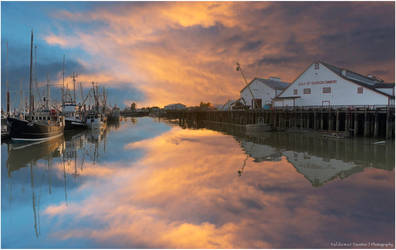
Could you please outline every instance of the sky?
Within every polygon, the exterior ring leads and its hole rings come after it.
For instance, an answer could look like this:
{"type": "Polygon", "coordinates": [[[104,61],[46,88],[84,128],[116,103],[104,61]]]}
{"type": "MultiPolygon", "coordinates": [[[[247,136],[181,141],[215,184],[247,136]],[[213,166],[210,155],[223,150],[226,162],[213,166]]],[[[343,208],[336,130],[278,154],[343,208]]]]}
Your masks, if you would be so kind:
{"type": "MultiPolygon", "coordinates": [[[[93,81],[108,89],[109,103],[124,107],[136,102],[138,107],[147,106],[163,106],[172,103],[182,103],[188,105],[198,105],[201,101],[222,104],[228,100],[239,98],[239,92],[245,85],[240,73],[235,70],[235,63],[240,62],[248,81],[256,77],[276,76],[287,82],[292,82],[314,61],[319,60],[366,75],[373,74],[387,82],[394,82],[395,74],[395,9],[394,2],[5,2],[1,2],[1,38],[2,108],[5,106],[5,83],[8,79],[14,105],[18,105],[20,86],[28,91],[29,67],[30,31],[34,29],[34,40],[37,47],[37,61],[35,70],[38,86],[46,86],[47,74],[51,85],[62,83],[62,61],[65,54],[65,74],[67,87],[72,88],[71,73],[78,72],[77,83],[82,83],[84,96],[93,81]],[[8,42],[8,61],[6,65],[6,46],[8,42]]],[[[56,99],[60,94],[59,90],[51,86],[51,95],[56,99]]],[[[44,96],[44,87],[40,90],[44,96]]]]}

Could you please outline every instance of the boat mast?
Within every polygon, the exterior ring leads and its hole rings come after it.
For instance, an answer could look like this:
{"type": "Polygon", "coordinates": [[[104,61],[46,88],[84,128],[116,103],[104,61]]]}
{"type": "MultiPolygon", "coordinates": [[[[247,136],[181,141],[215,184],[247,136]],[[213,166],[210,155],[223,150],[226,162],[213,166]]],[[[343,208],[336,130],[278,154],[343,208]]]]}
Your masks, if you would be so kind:
{"type": "Polygon", "coordinates": [[[38,85],[37,74],[37,45],[35,45],[34,48],[34,60],[35,60],[33,68],[34,72],[34,79],[36,94],[37,99],[38,97],[37,105],[39,108],[41,100],[41,95],[40,90],[38,85]]]}
{"type": "Polygon", "coordinates": [[[8,82],[8,66],[7,68],[8,64],[8,40],[6,43],[6,66],[5,64],[6,68],[6,113],[8,117],[10,113],[10,96],[8,82]]]}
{"type": "Polygon", "coordinates": [[[46,108],[49,109],[49,98],[50,94],[49,85],[49,77],[47,72],[47,89],[46,104],[46,108]]]}
{"type": "Polygon", "coordinates": [[[21,113],[23,109],[23,113],[25,113],[23,102],[24,97],[23,96],[22,81],[22,77],[20,80],[20,88],[19,95],[20,93],[20,97],[19,101],[20,99],[19,106],[20,111],[21,113]]]}
{"type": "Polygon", "coordinates": [[[32,95],[32,74],[33,52],[33,29],[31,32],[31,40],[30,57],[30,71],[29,88],[29,114],[31,115],[33,111],[34,107],[34,97],[32,95]]]}
{"type": "Polygon", "coordinates": [[[73,91],[74,99],[74,103],[78,103],[76,101],[76,88],[75,84],[76,82],[76,78],[78,75],[78,74],[74,72],[72,73],[73,85],[73,91]]]}
{"type": "Polygon", "coordinates": [[[62,107],[64,104],[64,71],[65,59],[65,55],[63,55],[63,59],[62,74],[62,107]]]}

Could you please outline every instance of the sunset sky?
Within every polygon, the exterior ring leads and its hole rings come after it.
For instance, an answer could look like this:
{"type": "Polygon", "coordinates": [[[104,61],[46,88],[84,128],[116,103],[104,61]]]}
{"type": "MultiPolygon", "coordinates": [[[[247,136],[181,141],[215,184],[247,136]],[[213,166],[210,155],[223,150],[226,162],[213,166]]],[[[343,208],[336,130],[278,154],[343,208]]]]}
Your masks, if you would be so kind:
{"type": "MultiPolygon", "coordinates": [[[[248,78],[276,76],[290,83],[313,61],[320,60],[364,74],[373,74],[389,82],[394,82],[395,29],[394,2],[1,2],[2,108],[5,103],[5,76],[7,72],[12,97],[16,95],[21,81],[28,91],[30,32],[33,28],[37,47],[37,78],[42,87],[48,74],[52,84],[61,83],[62,57],[66,56],[65,75],[70,76],[73,71],[80,74],[77,80],[87,88],[93,80],[108,88],[110,103],[123,107],[137,101],[138,106],[163,106],[167,104],[180,102],[189,105],[197,105],[201,101],[208,101],[217,104],[225,103],[228,99],[237,99],[244,84],[239,72],[235,71],[235,62],[240,62],[248,78]],[[4,68],[6,55],[6,42],[8,42],[8,66],[4,68]]],[[[71,78],[67,76],[67,82],[71,82],[71,78]]]]}

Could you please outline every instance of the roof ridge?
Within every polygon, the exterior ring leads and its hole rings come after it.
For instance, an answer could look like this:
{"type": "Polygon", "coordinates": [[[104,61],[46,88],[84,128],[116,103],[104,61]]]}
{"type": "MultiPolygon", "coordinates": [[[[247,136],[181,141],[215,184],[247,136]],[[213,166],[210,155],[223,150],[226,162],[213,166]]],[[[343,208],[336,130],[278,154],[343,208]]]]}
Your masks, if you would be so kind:
{"type": "Polygon", "coordinates": [[[323,61],[318,61],[321,63],[325,65],[325,66],[327,65],[331,67],[333,67],[341,71],[344,70],[345,70],[352,73],[356,74],[366,79],[371,81],[380,83],[380,82],[377,78],[377,80],[361,74],[351,70],[344,67],[341,68],[341,67],[330,64],[323,61]]]}

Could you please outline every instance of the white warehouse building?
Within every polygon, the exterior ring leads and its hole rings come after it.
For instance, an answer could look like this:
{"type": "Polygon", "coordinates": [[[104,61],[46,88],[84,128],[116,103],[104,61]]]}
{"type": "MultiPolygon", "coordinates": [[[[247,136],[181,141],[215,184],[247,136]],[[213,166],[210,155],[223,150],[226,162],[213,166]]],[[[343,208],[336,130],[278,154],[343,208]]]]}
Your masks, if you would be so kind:
{"type": "Polygon", "coordinates": [[[280,93],[277,97],[273,99],[273,107],[298,106],[317,106],[340,105],[348,106],[357,105],[394,105],[394,83],[385,83],[372,75],[364,76],[349,70],[340,68],[323,62],[314,62],[301,74],[297,78],[297,79],[280,93]]]}
{"type": "Polygon", "coordinates": [[[289,84],[280,80],[280,78],[274,77],[270,77],[269,79],[255,78],[247,85],[240,91],[240,95],[241,99],[245,101],[245,105],[252,107],[258,108],[262,108],[266,105],[272,105],[272,99],[281,93],[289,84]],[[254,97],[255,100],[253,100],[253,95],[254,97]]]}

